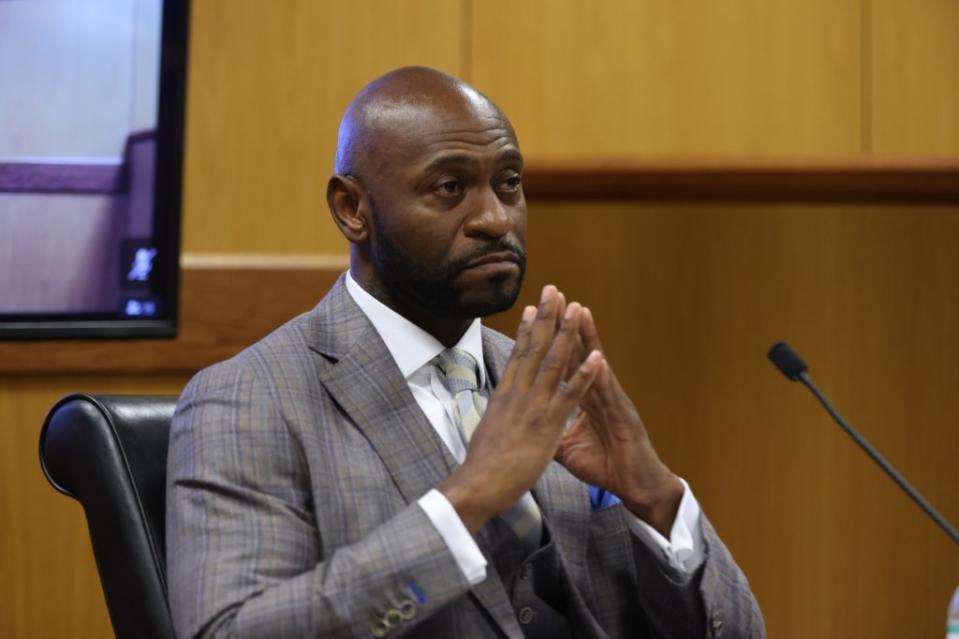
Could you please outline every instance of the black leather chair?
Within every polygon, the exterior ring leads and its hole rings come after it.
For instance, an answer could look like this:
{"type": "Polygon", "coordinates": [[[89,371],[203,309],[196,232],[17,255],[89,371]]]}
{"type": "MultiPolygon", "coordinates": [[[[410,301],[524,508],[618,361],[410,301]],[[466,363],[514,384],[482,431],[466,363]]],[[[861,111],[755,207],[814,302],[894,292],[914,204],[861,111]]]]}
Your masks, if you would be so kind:
{"type": "Polygon", "coordinates": [[[40,435],[40,461],[44,473],[55,489],[81,502],[85,511],[96,561],[114,631],[117,637],[173,639],[174,635],[166,594],[165,551],[165,481],[168,437],[176,398],[155,396],[99,396],[76,394],[60,400],[47,416],[40,435]]]}

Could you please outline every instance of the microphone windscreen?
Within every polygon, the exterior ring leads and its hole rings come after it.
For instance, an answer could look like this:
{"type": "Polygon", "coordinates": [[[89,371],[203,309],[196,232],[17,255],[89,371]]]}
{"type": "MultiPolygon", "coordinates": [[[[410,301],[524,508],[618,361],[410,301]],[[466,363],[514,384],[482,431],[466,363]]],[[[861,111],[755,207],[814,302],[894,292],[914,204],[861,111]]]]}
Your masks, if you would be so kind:
{"type": "Polygon", "coordinates": [[[769,350],[768,357],[779,370],[789,379],[793,381],[799,381],[801,373],[807,371],[807,366],[800,356],[784,341],[780,341],[773,345],[769,350]]]}

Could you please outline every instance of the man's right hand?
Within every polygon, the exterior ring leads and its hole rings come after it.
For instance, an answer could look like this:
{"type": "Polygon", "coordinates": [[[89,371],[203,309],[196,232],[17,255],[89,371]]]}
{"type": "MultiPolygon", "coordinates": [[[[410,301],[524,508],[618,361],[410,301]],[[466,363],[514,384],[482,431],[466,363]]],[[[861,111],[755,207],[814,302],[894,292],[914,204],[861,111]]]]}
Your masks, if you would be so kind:
{"type": "Polygon", "coordinates": [[[554,457],[568,417],[577,406],[602,368],[603,358],[599,351],[593,351],[564,383],[564,374],[577,346],[583,308],[576,302],[566,305],[562,296],[554,286],[548,285],[543,290],[539,307],[525,307],[514,347],[499,384],[490,398],[485,412],[470,441],[465,461],[439,488],[455,509],[471,534],[475,533],[492,517],[510,508],[533,486],[554,457]]]}

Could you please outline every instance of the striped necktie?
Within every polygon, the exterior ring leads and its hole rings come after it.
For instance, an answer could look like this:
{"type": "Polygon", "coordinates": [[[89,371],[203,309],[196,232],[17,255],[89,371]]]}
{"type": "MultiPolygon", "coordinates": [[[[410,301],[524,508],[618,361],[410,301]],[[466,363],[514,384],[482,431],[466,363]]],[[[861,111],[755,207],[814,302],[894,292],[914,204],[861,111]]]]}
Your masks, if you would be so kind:
{"type": "MultiPolygon", "coordinates": [[[[440,373],[444,383],[452,397],[452,411],[454,423],[463,439],[464,443],[468,443],[486,408],[487,398],[480,393],[478,382],[478,366],[473,356],[466,351],[458,348],[451,348],[440,353],[433,361],[440,373]]],[[[530,493],[526,492],[514,506],[500,515],[511,527],[520,539],[527,551],[531,552],[540,546],[542,532],[542,515],[530,493]]]]}

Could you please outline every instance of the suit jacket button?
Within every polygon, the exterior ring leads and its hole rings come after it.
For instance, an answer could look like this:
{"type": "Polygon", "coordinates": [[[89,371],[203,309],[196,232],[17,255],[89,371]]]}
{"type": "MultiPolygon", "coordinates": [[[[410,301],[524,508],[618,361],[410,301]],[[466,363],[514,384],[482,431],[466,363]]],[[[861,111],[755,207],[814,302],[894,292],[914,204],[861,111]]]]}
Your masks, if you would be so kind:
{"type": "Polygon", "coordinates": [[[535,618],[536,614],[535,610],[528,606],[524,606],[520,611],[518,617],[521,624],[526,625],[532,622],[535,618]]]}
{"type": "Polygon", "coordinates": [[[409,621],[415,617],[417,609],[415,602],[411,599],[405,599],[400,602],[398,609],[401,616],[404,620],[409,621]]]}
{"type": "Polygon", "coordinates": [[[385,625],[390,629],[398,628],[403,623],[404,619],[399,610],[395,609],[389,609],[384,616],[385,625]]]}
{"type": "Polygon", "coordinates": [[[371,632],[373,636],[379,638],[384,637],[388,634],[389,630],[387,626],[385,621],[381,619],[374,622],[371,628],[371,632]]]}

